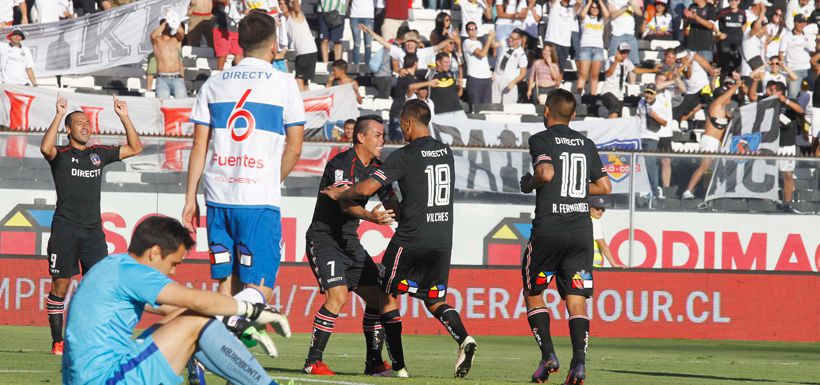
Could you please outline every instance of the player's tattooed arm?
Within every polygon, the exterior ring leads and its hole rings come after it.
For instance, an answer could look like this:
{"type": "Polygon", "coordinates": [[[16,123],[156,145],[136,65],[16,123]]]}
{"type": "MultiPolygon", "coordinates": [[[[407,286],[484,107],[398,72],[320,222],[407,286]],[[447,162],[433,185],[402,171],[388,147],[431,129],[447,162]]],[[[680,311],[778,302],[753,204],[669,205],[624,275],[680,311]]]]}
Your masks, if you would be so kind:
{"type": "Polygon", "coordinates": [[[322,190],[322,193],[334,200],[339,201],[353,201],[374,195],[383,185],[371,177],[362,182],[356,184],[349,188],[342,186],[339,187],[332,185],[322,190]]]}
{"type": "Polygon", "coordinates": [[[68,104],[66,99],[58,94],[56,105],[56,113],[54,118],[43,137],[41,143],[40,150],[45,159],[49,161],[53,160],[56,157],[57,153],[56,145],[59,127],[66,113],[68,104]]]}
{"type": "Polygon", "coordinates": [[[610,194],[611,190],[611,183],[608,175],[599,178],[591,183],[588,184],[588,195],[606,195],[610,194]]]}

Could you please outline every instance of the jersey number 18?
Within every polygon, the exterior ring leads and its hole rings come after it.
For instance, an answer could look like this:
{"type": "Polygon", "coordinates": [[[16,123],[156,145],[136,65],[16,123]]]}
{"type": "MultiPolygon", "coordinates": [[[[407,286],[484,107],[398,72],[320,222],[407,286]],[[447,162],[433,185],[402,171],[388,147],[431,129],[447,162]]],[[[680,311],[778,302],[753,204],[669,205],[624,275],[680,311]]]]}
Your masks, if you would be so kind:
{"type": "Polygon", "coordinates": [[[451,178],[449,165],[445,164],[439,164],[435,165],[428,165],[425,169],[425,173],[427,176],[428,198],[427,205],[428,207],[439,206],[445,206],[449,204],[450,200],[450,184],[451,178]]]}
{"type": "Polygon", "coordinates": [[[564,152],[559,155],[562,163],[561,197],[585,198],[587,193],[587,160],[585,155],[580,153],[572,153],[564,152]]]}

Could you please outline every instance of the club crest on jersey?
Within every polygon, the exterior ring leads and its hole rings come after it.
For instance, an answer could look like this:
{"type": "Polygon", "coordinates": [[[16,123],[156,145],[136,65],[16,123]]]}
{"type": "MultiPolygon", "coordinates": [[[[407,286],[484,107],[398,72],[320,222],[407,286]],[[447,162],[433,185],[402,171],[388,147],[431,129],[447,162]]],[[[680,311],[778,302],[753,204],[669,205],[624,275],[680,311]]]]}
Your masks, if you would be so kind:
{"type": "Polygon", "coordinates": [[[444,285],[435,285],[428,290],[428,298],[434,299],[438,298],[442,298],[446,296],[446,286],[444,285]]]}
{"type": "Polygon", "coordinates": [[[548,285],[551,281],[554,275],[554,272],[539,272],[536,278],[535,283],[537,285],[548,285]]]}
{"type": "Polygon", "coordinates": [[[581,272],[577,272],[573,275],[572,280],[572,288],[577,289],[589,289],[593,288],[593,284],[592,275],[584,270],[579,271],[581,272]]]}
{"type": "Polygon", "coordinates": [[[399,282],[396,289],[404,293],[417,293],[418,291],[418,285],[415,281],[404,279],[399,282]]]}
{"type": "Polygon", "coordinates": [[[343,170],[335,170],[334,175],[334,181],[337,182],[344,180],[344,174],[343,170]]]}
{"type": "Polygon", "coordinates": [[[94,152],[91,152],[89,156],[91,162],[94,167],[100,167],[101,163],[101,160],[98,154],[94,152]]]}
{"type": "Polygon", "coordinates": [[[224,245],[216,243],[209,244],[209,253],[211,264],[219,264],[226,263],[230,262],[230,253],[228,249],[224,245]]]}

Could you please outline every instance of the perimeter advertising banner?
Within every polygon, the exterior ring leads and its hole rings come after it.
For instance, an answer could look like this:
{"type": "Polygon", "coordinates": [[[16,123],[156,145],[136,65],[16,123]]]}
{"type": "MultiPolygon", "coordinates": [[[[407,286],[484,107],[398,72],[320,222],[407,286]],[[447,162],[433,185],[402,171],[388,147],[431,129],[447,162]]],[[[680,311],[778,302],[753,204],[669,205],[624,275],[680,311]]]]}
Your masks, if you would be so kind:
{"type": "MultiPolygon", "coordinates": [[[[820,275],[805,275],[647,271],[627,271],[597,270],[594,277],[595,296],[588,302],[588,310],[592,317],[591,332],[594,337],[718,339],[804,341],[820,341],[820,299],[820,275]],[[800,288],[800,295],[795,295],[795,288],[800,288]]],[[[513,268],[495,269],[461,267],[451,270],[447,299],[461,314],[472,335],[530,335],[521,289],[520,270],[513,268]]],[[[50,283],[45,260],[19,259],[0,259],[4,267],[0,273],[0,325],[46,325],[45,301],[50,283]]],[[[288,315],[294,332],[310,332],[313,316],[323,302],[308,264],[291,264],[280,268],[272,303],[288,315]]],[[[441,325],[427,313],[420,301],[402,295],[401,300],[404,334],[446,334],[441,325]]],[[[206,264],[187,263],[178,268],[176,280],[182,284],[201,289],[214,289],[206,264]]],[[[364,304],[356,297],[341,310],[335,331],[349,333],[360,332],[364,304]]],[[[567,315],[554,286],[544,293],[555,335],[567,335],[567,315]]],[[[149,318],[140,326],[145,327],[156,318],[149,318]]],[[[72,293],[78,283],[75,279],[71,287],[72,293]]]]}

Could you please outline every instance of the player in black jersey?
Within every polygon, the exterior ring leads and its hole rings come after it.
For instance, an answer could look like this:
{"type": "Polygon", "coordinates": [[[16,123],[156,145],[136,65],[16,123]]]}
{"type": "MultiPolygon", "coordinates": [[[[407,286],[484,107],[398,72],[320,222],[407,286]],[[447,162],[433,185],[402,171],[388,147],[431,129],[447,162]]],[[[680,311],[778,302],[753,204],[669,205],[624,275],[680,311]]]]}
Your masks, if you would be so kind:
{"type": "MultiPolygon", "coordinates": [[[[335,375],[321,359],[332,332],[339,312],[347,300],[349,291],[354,291],[365,300],[366,306],[363,322],[367,351],[365,374],[385,376],[391,374],[391,366],[382,360],[381,350],[384,339],[383,328],[379,320],[386,322],[398,315],[397,304],[378,289],[378,268],[360,243],[357,232],[360,219],[383,225],[392,224],[398,201],[392,188],[388,185],[380,189],[377,193],[382,203],[369,211],[364,208],[370,197],[364,197],[350,204],[342,205],[323,194],[318,195],[311,224],[306,233],[308,261],[326,300],[315,316],[311,344],[303,371],[309,374],[324,375],[335,375]],[[381,211],[382,205],[391,209],[381,211]]],[[[384,126],[379,116],[364,116],[356,120],[352,135],[353,147],[335,156],[327,163],[319,188],[319,192],[331,185],[349,185],[366,179],[382,165],[379,159],[384,143],[384,126]]],[[[398,371],[394,375],[400,376],[402,372],[398,371]]]]}
{"type": "MultiPolygon", "coordinates": [[[[424,301],[426,307],[443,325],[460,346],[455,367],[455,377],[464,377],[469,373],[476,350],[476,342],[467,332],[457,311],[445,301],[449,273],[452,243],[454,175],[454,158],[449,146],[431,137],[428,125],[431,117],[429,108],[425,102],[416,99],[405,102],[400,117],[401,130],[408,144],[390,154],[380,170],[374,172],[371,177],[346,189],[333,186],[323,191],[331,198],[340,201],[355,201],[374,194],[380,189],[397,181],[402,195],[401,210],[398,215],[398,228],[384,254],[380,279],[382,289],[393,296],[408,294],[424,301]]],[[[388,346],[393,354],[394,348],[391,343],[391,323],[385,323],[388,346]]],[[[394,370],[404,368],[404,362],[397,362],[394,356],[394,370]]],[[[399,335],[402,327],[398,324],[399,335]]]]}
{"type": "Polygon", "coordinates": [[[127,103],[114,97],[114,111],[120,119],[126,132],[127,146],[86,145],[91,135],[90,119],[81,111],[75,111],[66,115],[68,101],[59,95],[56,104],[56,114],[42,140],[40,150],[50,165],[57,193],[57,201],[47,248],[49,266],[52,282],[46,305],[53,342],[52,354],[62,355],[63,346],[62,331],[65,297],[72,277],[80,273],[80,265],[84,274],[97,262],[108,254],[107,246],[101,224],[100,203],[102,168],[108,164],[139,154],[143,150],[138,135],[129,117],[127,103]],[[69,142],[67,146],[56,146],[60,123],[64,116],[69,142]]]}
{"type": "Polygon", "coordinates": [[[608,176],[604,171],[595,143],[569,128],[568,123],[575,115],[575,97],[569,92],[558,88],[548,95],[544,115],[546,130],[529,137],[529,145],[535,175],[527,174],[521,178],[521,191],[526,194],[536,189],[536,205],[530,241],[522,259],[522,276],[529,323],[542,354],[541,362],[532,376],[532,382],[546,382],[550,374],[558,371],[559,363],[554,351],[549,329],[549,314],[542,293],[554,279],[560,295],[565,301],[570,315],[569,324],[573,357],[565,384],[583,384],[585,376],[585,357],[589,335],[589,321],[584,300],[592,295],[593,282],[592,273],[593,264],[592,231],[587,196],[609,194],[611,186],[608,176]]]}

